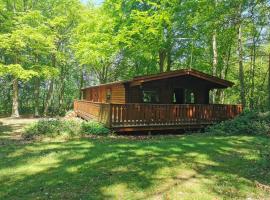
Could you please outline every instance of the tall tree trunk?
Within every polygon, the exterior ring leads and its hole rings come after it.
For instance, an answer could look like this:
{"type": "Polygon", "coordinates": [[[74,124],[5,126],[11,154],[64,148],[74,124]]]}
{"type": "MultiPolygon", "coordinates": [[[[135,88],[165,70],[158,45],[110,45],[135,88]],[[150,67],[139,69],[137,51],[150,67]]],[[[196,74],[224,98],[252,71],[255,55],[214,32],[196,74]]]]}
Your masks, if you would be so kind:
{"type": "Polygon", "coordinates": [[[40,87],[40,79],[38,78],[36,78],[35,81],[34,96],[35,100],[34,111],[34,115],[35,117],[39,117],[39,103],[40,87]]]}
{"type": "Polygon", "coordinates": [[[164,49],[160,49],[162,50],[159,50],[159,68],[160,72],[164,72],[164,65],[166,57],[166,51],[164,49]]]}
{"type": "Polygon", "coordinates": [[[241,103],[243,106],[244,108],[246,105],[246,97],[245,90],[244,75],[243,58],[242,40],[242,26],[240,21],[238,28],[238,56],[239,68],[239,72],[240,88],[240,95],[241,103]]]}
{"type": "Polygon", "coordinates": [[[255,70],[256,54],[256,50],[255,37],[253,40],[253,46],[252,53],[251,58],[252,56],[251,65],[251,81],[250,96],[250,108],[253,109],[254,109],[254,100],[255,84],[255,70]]]}
{"type": "Polygon", "coordinates": [[[270,55],[269,53],[268,67],[268,107],[270,110],[270,55]]]}
{"type": "Polygon", "coordinates": [[[59,114],[63,114],[64,108],[63,109],[64,102],[64,98],[65,82],[64,83],[65,75],[65,68],[63,65],[61,68],[60,81],[59,86],[60,84],[59,93],[59,114]]]}
{"type": "MultiPolygon", "coordinates": [[[[54,79],[52,79],[51,81],[50,79],[49,87],[45,103],[44,110],[44,116],[47,116],[48,115],[49,107],[50,107],[53,96],[54,84],[54,79]]],[[[51,58],[52,66],[52,67],[56,67],[56,55],[54,54],[53,53],[51,58]]]]}
{"type": "Polygon", "coordinates": [[[45,102],[44,115],[44,116],[48,116],[49,107],[50,107],[53,96],[54,82],[54,80],[52,79],[49,84],[49,87],[46,100],[45,102]]]}
{"type": "Polygon", "coordinates": [[[172,62],[171,53],[171,49],[169,49],[167,55],[167,67],[166,71],[170,71],[171,69],[172,62]]]}
{"type": "Polygon", "coordinates": [[[106,66],[104,65],[102,68],[102,72],[101,73],[97,72],[99,78],[99,82],[102,84],[106,83],[107,82],[108,70],[106,66]]]}
{"type": "Polygon", "coordinates": [[[12,113],[11,117],[20,117],[19,112],[19,93],[18,80],[16,77],[13,81],[13,96],[12,109],[12,113]]]}
{"type": "Polygon", "coordinates": [[[81,71],[80,80],[79,96],[79,99],[82,99],[82,94],[81,89],[83,88],[84,84],[84,70],[82,67],[81,71]]]}
{"type": "MultiPolygon", "coordinates": [[[[212,40],[213,56],[212,74],[214,76],[218,75],[217,74],[217,70],[218,58],[217,41],[217,34],[215,29],[213,35],[212,40]]],[[[216,94],[217,92],[215,88],[212,93],[212,103],[215,103],[216,99],[216,94]]]]}
{"type": "MultiPolygon", "coordinates": [[[[229,63],[231,55],[231,44],[230,44],[228,52],[228,54],[225,61],[224,60],[224,65],[222,69],[221,68],[221,72],[220,76],[222,79],[226,79],[229,66],[229,63]]],[[[221,89],[219,94],[219,102],[222,104],[224,104],[225,98],[225,94],[224,89],[221,89]]]]}

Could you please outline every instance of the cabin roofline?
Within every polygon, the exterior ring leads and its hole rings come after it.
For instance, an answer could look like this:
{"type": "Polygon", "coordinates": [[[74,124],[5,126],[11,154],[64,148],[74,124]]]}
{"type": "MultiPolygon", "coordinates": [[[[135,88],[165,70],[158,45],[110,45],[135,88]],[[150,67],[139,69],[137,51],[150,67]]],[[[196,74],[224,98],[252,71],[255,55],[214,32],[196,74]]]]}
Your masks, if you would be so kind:
{"type": "Polygon", "coordinates": [[[164,72],[157,74],[142,76],[138,76],[133,79],[131,84],[134,85],[139,85],[142,83],[152,81],[169,78],[173,78],[175,77],[189,75],[214,83],[218,84],[224,87],[224,88],[231,87],[235,84],[234,83],[230,81],[223,79],[217,77],[212,75],[201,72],[197,70],[191,69],[179,69],[181,70],[177,70],[168,72],[164,72]]]}
{"type": "Polygon", "coordinates": [[[124,84],[131,82],[129,81],[114,81],[116,82],[111,82],[103,84],[96,85],[92,86],[88,86],[88,87],[81,88],[82,91],[85,90],[93,88],[96,88],[106,86],[110,86],[124,84]]]}
{"type": "Polygon", "coordinates": [[[93,86],[85,87],[81,89],[82,91],[88,89],[106,86],[110,86],[122,84],[123,85],[130,84],[130,86],[135,86],[140,85],[143,83],[153,81],[160,80],[168,78],[172,78],[182,76],[190,76],[208,81],[218,85],[220,86],[214,88],[224,88],[231,87],[235,84],[233,82],[223,79],[217,77],[212,75],[201,72],[197,70],[191,69],[179,69],[181,70],[177,70],[168,72],[164,72],[156,74],[140,76],[137,76],[130,80],[124,81],[119,81],[102,84],[97,85],[93,86]]]}

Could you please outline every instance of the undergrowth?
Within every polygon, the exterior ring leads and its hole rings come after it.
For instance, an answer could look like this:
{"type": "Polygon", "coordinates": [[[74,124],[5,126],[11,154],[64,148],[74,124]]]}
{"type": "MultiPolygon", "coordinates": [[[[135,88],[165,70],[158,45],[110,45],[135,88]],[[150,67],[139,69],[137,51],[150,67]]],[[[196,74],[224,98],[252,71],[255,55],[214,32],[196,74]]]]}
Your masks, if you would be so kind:
{"type": "Polygon", "coordinates": [[[24,138],[29,139],[31,139],[38,136],[53,137],[58,136],[66,136],[70,137],[74,136],[93,135],[106,135],[110,133],[109,129],[108,129],[98,122],[92,121],[87,122],[79,120],[73,120],[51,119],[43,119],[30,125],[25,128],[23,134],[24,138]]]}
{"type": "Polygon", "coordinates": [[[270,112],[265,112],[265,113],[254,111],[244,111],[244,112],[234,119],[222,122],[213,126],[208,127],[205,132],[212,133],[226,135],[240,134],[257,135],[270,135],[270,112]]]}

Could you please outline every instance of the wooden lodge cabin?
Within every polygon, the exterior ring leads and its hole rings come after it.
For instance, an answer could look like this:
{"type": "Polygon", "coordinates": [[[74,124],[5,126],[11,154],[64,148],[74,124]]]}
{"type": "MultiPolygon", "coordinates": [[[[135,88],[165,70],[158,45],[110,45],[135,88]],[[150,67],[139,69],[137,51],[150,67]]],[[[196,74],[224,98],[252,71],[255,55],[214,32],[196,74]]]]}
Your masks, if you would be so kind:
{"type": "Polygon", "coordinates": [[[224,89],[232,86],[234,83],[194,70],[188,70],[184,69],[175,71],[161,73],[153,75],[135,77],[134,79],[126,81],[122,81],[88,87],[82,89],[83,96],[82,100],[76,100],[74,103],[74,109],[77,115],[85,119],[95,119],[103,123],[109,128],[118,131],[158,130],[163,129],[176,129],[197,128],[233,118],[242,112],[242,105],[209,104],[209,91],[213,89],[224,89]]]}

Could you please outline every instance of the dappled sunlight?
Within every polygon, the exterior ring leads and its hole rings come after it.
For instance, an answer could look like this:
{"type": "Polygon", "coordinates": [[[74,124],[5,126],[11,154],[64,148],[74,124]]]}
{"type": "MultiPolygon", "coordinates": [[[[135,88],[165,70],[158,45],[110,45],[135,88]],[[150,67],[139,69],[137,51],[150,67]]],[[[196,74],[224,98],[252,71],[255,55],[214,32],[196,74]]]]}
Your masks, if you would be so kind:
{"type": "Polygon", "coordinates": [[[3,178],[3,182],[6,179],[12,179],[12,181],[18,181],[23,180],[27,177],[30,176],[50,170],[51,168],[55,168],[59,167],[60,159],[56,159],[58,158],[53,155],[49,155],[51,156],[41,157],[37,159],[27,159],[24,163],[24,164],[14,166],[14,167],[7,166],[6,168],[1,166],[0,170],[1,178],[3,178]]]}
{"type": "MultiPolygon", "coordinates": [[[[167,197],[171,198],[188,197],[195,198],[201,196],[206,199],[218,197],[228,197],[241,198],[249,195],[254,197],[265,195],[265,191],[257,189],[254,184],[255,180],[266,185],[270,184],[270,174],[263,174],[267,169],[261,168],[262,162],[259,151],[255,148],[267,139],[252,137],[231,137],[203,136],[197,136],[168,138],[160,140],[159,137],[142,141],[110,138],[96,139],[86,139],[55,142],[40,142],[17,146],[6,146],[6,150],[1,149],[0,153],[6,157],[6,163],[1,156],[0,175],[3,187],[1,189],[2,198],[6,198],[16,195],[15,189],[19,188],[21,193],[29,197],[36,195],[43,199],[46,192],[53,198],[64,198],[77,192],[76,198],[89,198],[102,199],[119,197],[120,193],[124,199],[161,199],[167,197]],[[57,188],[63,192],[59,193],[57,188]]],[[[266,168],[270,163],[264,163],[266,168]]]]}

